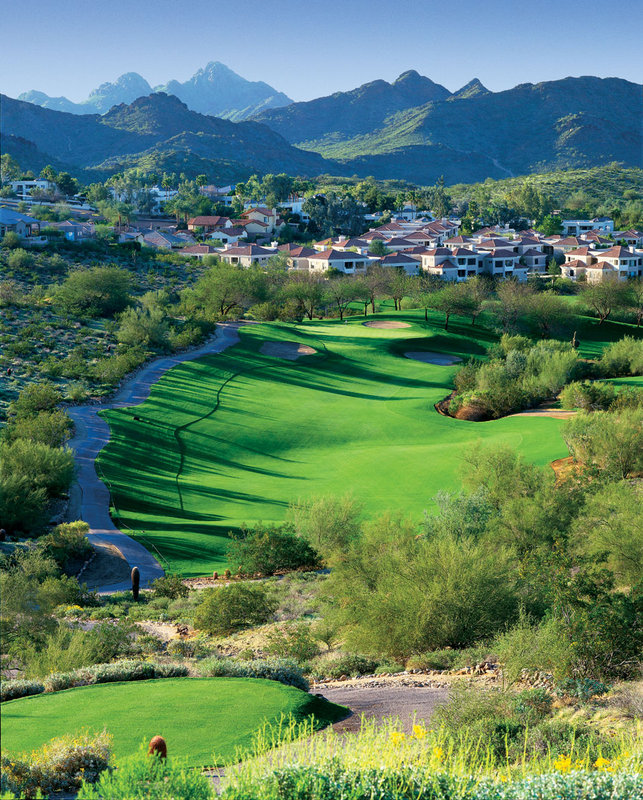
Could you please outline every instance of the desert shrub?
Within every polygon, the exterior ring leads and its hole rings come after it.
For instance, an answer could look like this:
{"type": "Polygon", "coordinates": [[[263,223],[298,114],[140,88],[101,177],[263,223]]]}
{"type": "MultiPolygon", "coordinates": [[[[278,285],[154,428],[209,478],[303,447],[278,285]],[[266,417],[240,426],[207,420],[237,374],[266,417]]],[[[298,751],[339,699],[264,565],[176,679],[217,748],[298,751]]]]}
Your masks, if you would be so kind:
{"type": "Polygon", "coordinates": [[[125,660],[106,664],[97,664],[83,668],[62,673],[52,673],[44,679],[45,691],[53,692],[84,685],[107,683],[113,682],[143,680],[180,677],[188,676],[188,669],[183,665],[159,663],[144,661],[125,660]]]}
{"type": "Polygon", "coordinates": [[[296,535],[289,526],[259,527],[253,530],[245,530],[238,536],[234,537],[228,551],[228,560],[234,564],[238,564],[242,573],[246,575],[272,575],[277,572],[301,569],[317,569],[320,565],[320,557],[306,540],[296,535]]]}
{"type": "Polygon", "coordinates": [[[407,662],[407,668],[411,669],[434,670],[446,670],[450,669],[454,666],[458,651],[451,649],[442,649],[410,656],[407,662]]]}
{"type": "Polygon", "coordinates": [[[107,770],[111,757],[109,735],[104,732],[96,735],[85,733],[75,736],[66,736],[55,739],[27,756],[17,757],[2,752],[2,791],[9,791],[22,798],[35,798],[40,791],[47,796],[59,792],[76,792],[83,783],[90,784],[96,781],[101,773],[107,770]]]}
{"type": "Polygon", "coordinates": [[[150,308],[126,308],[119,317],[119,326],[116,335],[119,342],[126,345],[146,348],[150,347],[159,350],[167,350],[169,346],[169,326],[166,313],[163,308],[154,307],[150,308]]]}
{"type": "Polygon", "coordinates": [[[183,582],[181,575],[166,575],[154,580],[151,587],[153,591],[155,598],[165,598],[174,599],[188,597],[189,593],[189,588],[183,582]]]}
{"type": "Polygon", "coordinates": [[[308,661],[318,655],[320,651],[319,647],[312,635],[310,625],[305,623],[296,623],[280,626],[272,631],[267,636],[268,643],[267,650],[270,654],[282,657],[291,658],[300,663],[308,661]]]}
{"type": "Polygon", "coordinates": [[[479,541],[470,535],[461,539],[453,531],[419,537],[416,526],[410,522],[385,516],[364,525],[360,541],[337,559],[323,589],[327,615],[342,628],[347,647],[355,651],[406,659],[411,654],[447,647],[466,647],[493,634],[516,616],[518,600],[511,555],[506,549],[483,538],[479,541]]]}
{"type": "Polygon", "coordinates": [[[131,276],[127,271],[116,267],[95,266],[88,269],[71,272],[55,293],[55,302],[64,313],[80,316],[111,316],[118,312],[123,311],[130,302],[129,290],[131,285],[131,276]]]}
{"type": "Polygon", "coordinates": [[[564,387],[560,395],[562,407],[568,409],[581,409],[586,411],[607,410],[615,400],[616,390],[612,384],[588,381],[575,381],[564,387]]]}
{"type": "Polygon", "coordinates": [[[603,478],[623,479],[643,470],[643,408],[622,409],[619,413],[597,412],[590,414],[580,413],[566,422],[562,429],[563,438],[574,460],[588,469],[600,472],[603,478]]]}
{"type": "Polygon", "coordinates": [[[321,497],[293,504],[289,508],[289,519],[296,533],[310,543],[313,549],[327,560],[335,553],[339,553],[358,538],[360,528],[359,521],[363,507],[349,495],[340,498],[328,497],[321,497]]]}
{"type": "Polygon", "coordinates": [[[195,650],[195,644],[193,640],[176,638],[169,641],[167,647],[167,651],[169,655],[181,657],[193,657],[195,650]]]}
{"type": "Polygon", "coordinates": [[[600,364],[605,374],[610,376],[627,375],[638,375],[643,374],[643,340],[627,336],[610,344],[603,350],[600,360],[600,364]]]}
{"type": "Polygon", "coordinates": [[[36,650],[26,651],[24,655],[26,674],[31,677],[37,677],[56,672],[64,672],[107,662],[130,654],[134,649],[131,637],[132,629],[129,625],[106,623],[102,623],[87,631],[62,625],[48,638],[43,646],[36,650]]]}
{"type": "Polygon", "coordinates": [[[5,474],[0,470],[0,518],[5,529],[10,533],[25,533],[31,535],[41,532],[46,520],[47,495],[44,488],[34,486],[29,478],[23,475],[5,474]]]}
{"type": "Polygon", "coordinates": [[[43,683],[35,680],[15,679],[13,680],[2,680],[0,688],[0,700],[3,702],[17,698],[39,694],[45,691],[45,687],[43,683]]]}
{"type": "Polygon", "coordinates": [[[556,686],[556,694],[577,699],[581,702],[586,702],[595,697],[606,694],[610,688],[606,683],[589,678],[568,678],[559,682],[556,686]]]}
{"type": "Polygon", "coordinates": [[[528,618],[522,617],[514,626],[497,638],[493,648],[502,663],[504,677],[511,684],[520,678],[522,670],[532,671],[543,670],[552,674],[556,680],[562,680],[570,675],[574,666],[573,656],[570,646],[568,632],[561,622],[553,617],[533,624],[528,618]]]}
{"type": "Polygon", "coordinates": [[[67,385],[67,399],[75,403],[81,403],[87,400],[89,394],[87,384],[83,381],[73,381],[67,385]]]}
{"type": "Polygon", "coordinates": [[[199,669],[202,675],[206,677],[251,677],[272,680],[296,687],[304,691],[308,691],[309,685],[303,674],[302,669],[291,659],[276,658],[245,660],[238,660],[230,658],[212,657],[200,662],[199,669]]]}
{"type": "Polygon", "coordinates": [[[49,411],[41,411],[32,415],[10,417],[6,430],[6,437],[10,440],[22,439],[45,445],[51,448],[60,448],[68,437],[72,426],[71,419],[61,408],[49,411]]]}
{"type": "Polygon", "coordinates": [[[34,416],[39,413],[45,411],[52,411],[61,402],[62,398],[57,388],[52,384],[46,381],[42,381],[30,384],[20,391],[18,398],[10,404],[10,416],[14,417],[23,417],[34,416]]]}
{"type": "Polygon", "coordinates": [[[528,716],[531,719],[537,719],[545,717],[551,712],[553,699],[551,695],[546,689],[540,688],[521,691],[514,699],[514,709],[519,714],[528,716]]]}
{"type": "Polygon", "coordinates": [[[315,673],[327,677],[336,679],[345,675],[350,677],[374,673],[380,662],[378,659],[365,655],[354,653],[342,653],[331,658],[317,659],[311,666],[315,673]]]}
{"type": "Polygon", "coordinates": [[[105,384],[113,384],[117,383],[126,375],[142,364],[146,359],[145,351],[137,347],[131,347],[126,350],[115,354],[107,358],[99,359],[96,363],[92,365],[92,376],[98,381],[105,384]]]}
{"type": "Polygon", "coordinates": [[[632,586],[638,582],[643,574],[643,538],[640,525],[642,490],[638,484],[624,480],[605,484],[591,494],[573,524],[571,542],[576,552],[582,555],[598,558],[607,554],[606,563],[622,584],[632,586]]]}
{"type": "Polygon", "coordinates": [[[78,800],[149,800],[214,800],[216,795],[209,778],[198,771],[188,768],[185,763],[170,757],[166,759],[148,755],[143,744],[139,753],[119,762],[117,770],[104,772],[95,784],[88,780],[83,783],[77,796],[78,800]]]}
{"type": "Polygon", "coordinates": [[[280,312],[280,308],[275,302],[264,302],[253,305],[249,308],[248,312],[253,319],[264,321],[271,321],[276,319],[280,312]]]}
{"type": "Polygon", "coordinates": [[[39,539],[39,546],[58,563],[63,570],[70,562],[84,560],[93,552],[93,548],[86,535],[90,526],[85,522],[79,520],[74,522],[62,523],[56,526],[52,532],[39,539]]]}
{"type": "Polygon", "coordinates": [[[276,611],[277,603],[263,586],[240,583],[232,583],[223,587],[206,590],[203,594],[203,598],[195,613],[194,620],[195,627],[215,635],[225,635],[249,627],[267,622],[276,611]]]}

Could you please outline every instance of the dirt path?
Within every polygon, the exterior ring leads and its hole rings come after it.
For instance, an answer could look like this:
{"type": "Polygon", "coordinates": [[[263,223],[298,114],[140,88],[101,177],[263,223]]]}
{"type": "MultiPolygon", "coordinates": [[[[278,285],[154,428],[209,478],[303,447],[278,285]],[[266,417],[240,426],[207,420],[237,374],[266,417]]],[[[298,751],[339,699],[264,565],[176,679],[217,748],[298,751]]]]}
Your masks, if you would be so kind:
{"type": "MultiPolygon", "coordinates": [[[[126,561],[128,573],[134,565],[139,568],[142,589],[165,572],[156,557],[141,544],[116,527],[109,516],[110,498],[109,489],[96,473],[95,458],[109,440],[109,425],[97,415],[100,410],[128,407],[142,403],[149,395],[151,388],[166,371],[179,364],[202,356],[221,352],[239,341],[238,329],[241,323],[223,323],[217,326],[215,336],[199,348],[180,354],[156,359],[125,381],[114,397],[108,403],[71,407],[67,410],[75,425],[75,434],[68,444],[75,452],[77,479],[71,495],[70,516],[86,521],[90,527],[88,538],[92,543],[115,547],[126,561]]],[[[95,570],[92,576],[94,588],[103,593],[125,590],[131,587],[129,579],[122,579],[122,564],[111,563],[103,579],[95,570]]]]}

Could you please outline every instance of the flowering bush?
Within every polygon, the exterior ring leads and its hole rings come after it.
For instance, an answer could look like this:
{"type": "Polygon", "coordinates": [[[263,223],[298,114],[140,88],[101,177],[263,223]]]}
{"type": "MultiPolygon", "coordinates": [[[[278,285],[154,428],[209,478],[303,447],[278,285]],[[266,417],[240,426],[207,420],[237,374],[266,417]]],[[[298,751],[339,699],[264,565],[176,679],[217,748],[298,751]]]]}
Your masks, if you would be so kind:
{"type": "Polygon", "coordinates": [[[17,679],[16,680],[2,681],[0,691],[0,701],[2,702],[21,697],[39,694],[45,691],[45,686],[41,681],[17,679]]]}
{"type": "Polygon", "coordinates": [[[247,660],[247,661],[213,657],[202,661],[200,667],[202,674],[206,677],[247,677],[260,678],[277,681],[287,685],[291,685],[304,691],[308,691],[309,685],[300,667],[293,660],[276,658],[247,660]]]}
{"type": "Polygon", "coordinates": [[[10,793],[21,798],[34,798],[40,792],[47,796],[55,792],[73,792],[78,790],[83,781],[90,783],[96,781],[101,772],[108,768],[110,759],[110,736],[105,732],[95,735],[85,733],[75,736],[68,735],[54,740],[28,755],[17,758],[5,753],[1,761],[1,789],[3,793],[10,793]]]}

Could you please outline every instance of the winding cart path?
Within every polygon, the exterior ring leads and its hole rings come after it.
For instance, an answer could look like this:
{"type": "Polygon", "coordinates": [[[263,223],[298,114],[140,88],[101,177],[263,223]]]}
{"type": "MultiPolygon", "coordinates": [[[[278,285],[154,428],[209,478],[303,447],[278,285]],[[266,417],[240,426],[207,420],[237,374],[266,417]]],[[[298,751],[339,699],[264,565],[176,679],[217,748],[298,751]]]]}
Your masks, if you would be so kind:
{"type": "MultiPolygon", "coordinates": [[[[131,568],[135,566],[139,567],[141,588],[145,588],[154,580],[164,574],[164,570],[155,556],[141,544],[116,527],[110,518],[110,491],[98,475],[96,469],[96,457],[109,440],[110,433],[109,426],[97,413],[103,410],[138,405],[148,398],[151,388],[166,371],[179,364],[206,355],[218,353],[239,342],[238,329],[242,323],[222,323],[217,326],[214,337],[198,348],[179,354],[160,358],[151,362],[125,381],[112,399],[108,403],[70,407],[68,412],[75,425],[75,433],[68,445],[74,450],[77,469],[76,482],[72,490],[71,505],[73,516],[88,523],[90,527],[88,538],[94,545],[101,544],[113,545],[121,552],[131,568]]],[[[128,580],[115,583],[107,583],[98,587],[99,593],[110,593],[129,589],[132,583],[128,580]]]]}

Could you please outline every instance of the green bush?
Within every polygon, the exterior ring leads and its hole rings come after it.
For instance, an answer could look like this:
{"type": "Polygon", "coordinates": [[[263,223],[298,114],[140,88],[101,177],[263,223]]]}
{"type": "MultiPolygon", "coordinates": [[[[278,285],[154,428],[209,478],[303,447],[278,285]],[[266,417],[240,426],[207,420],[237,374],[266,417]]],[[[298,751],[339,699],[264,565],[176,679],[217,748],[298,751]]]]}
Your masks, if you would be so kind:
{"type": "Polygon", "coordinates": [[[643,375],[643,339],[626,336],[622,339],[608,345],[603,352],[599,363],[607,376],[631,375],[643,375]]]}
{"type": "Polygon", "coordinates": [[[268,634],[267,638],[268,642],[267,649],[270,654],[282,657],[291,658],[300,663],[308,661],[319,654],[320,649],[312,635],[310,625],[305,623],[295,623],[280,626],[268,634]]]}
{"type": "Polygon", "coordinates": [[[79,316],[111,316],[125,309],[130,301],[131,276],[127,271],[116,267],[97,266],[71,272],[55,293],[55,302],[64,313],[79,316]]]}
{"type": "Polygon", "coordinates": [[[83,783],[77,796],[78,800],[157,800],[214,800],[216,795],[209,778],[170,756],[166,759],[147,755],[143,745],[139,753],[120,762],[117,770],[104,772],[95,784],[88,780],[83,783]]]}
{"type": "Polygon", "coordinates": [[[344,653],[330,658],[317,659],[311,666],[314,673],[324,677],[338,679],[344,675],[352,677],[374,673],[380,662],[378,659],[361,654],[351,653],[344,653]]]}
{"type": "Polygon", "coordinates": [[[234,537],[228,549],[228,560],[233,564],[238,565],[243,575],[272,575],[278,572],[302,569],[314,570],[320,567],[320,557],[306,540],[296,535],[289,526],[273,527],[259,527],[253,530],[245,530],[238,536],[234,537]]]}
{"type": "Polygon", "coordinates": [[[184,584],[183,579],[180,575],[166,575],[154,580],[151,587],[156,598],[165,598],[174,599],[188,597],[189,593],[189,588],[184,584]]]}
{"type": "Polygon", "coordinates": [[[202,661],[199,666],[199,670],[204,677],[251,677],[277,681],[287,685],[293,686],[304,691],[308,691],[309,685],[303,674],[302,669],[291,659],[272,658],[268,659],[238,660],[230,658],[212,657],[202,661]]]}
{"type": "Polygon", "coordinates": [[[93,552],[93,548],[86,535],[89,530],[89,525],[85,522],[79,520],[74,522],[62,523],[56,526],[52,532],[39,539],[39,546],[43,548],[44,552],[52,557],[63,569],[71,562],[85,560],[93,552]]]}
{"type": "Polygon", "coordinates": [[[560,394],[561,404],[565,409],[581,409],[586,411],[607,410],[612,404],[616,397],[616,391],[614,385],[598,382],[586,381],[582,382],[576,381],[565,386],[560,394]]]}
{"type": "Polygon", "coordinates": [[[223,587],[204,590],[203,599],[195,611],[194,624],[196,628],[215,635],[226,635],[242,629],[267,622],[277,610],[277,603],[262,585],[240,583],[230,583],[223,587]]]}

